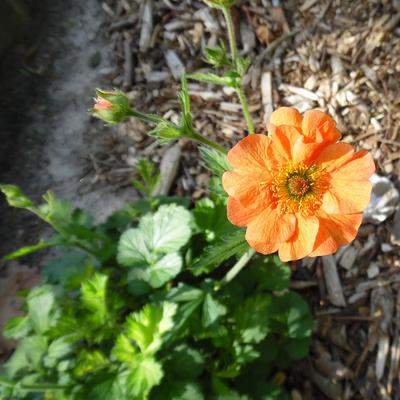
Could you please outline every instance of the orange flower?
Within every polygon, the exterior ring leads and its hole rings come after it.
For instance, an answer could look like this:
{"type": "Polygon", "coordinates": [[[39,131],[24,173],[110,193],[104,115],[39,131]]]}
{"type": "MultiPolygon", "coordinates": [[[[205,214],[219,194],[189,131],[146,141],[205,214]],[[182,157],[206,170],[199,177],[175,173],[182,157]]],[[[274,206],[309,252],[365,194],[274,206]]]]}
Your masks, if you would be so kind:
{"type": "Polygon", "coordinates": [[[280,258],[285,261],[298,259],[308,256],[319,256],[334,253],[339,247],[352,241],[355,237],[362,220],[362,212],[369,202],[371,190],[369,179],[375,169],[374,162],[370,154],[363,150],[356,152],[349,143],[336,143],[341,136],[333,119],[321,111],[315,110],[308,111],[302,116],[295,108],[281,107],[272,114],[268,128],[269,135],[253,134],[243,139],[228,152],[228,160],[233,169],[224,173],[222,181],[224,188],[229,195],[228,204],[228,218],[234,225],[247,227],[246,238],[250,246],[260,253],[267,254],[279,251],[280,258]]]}

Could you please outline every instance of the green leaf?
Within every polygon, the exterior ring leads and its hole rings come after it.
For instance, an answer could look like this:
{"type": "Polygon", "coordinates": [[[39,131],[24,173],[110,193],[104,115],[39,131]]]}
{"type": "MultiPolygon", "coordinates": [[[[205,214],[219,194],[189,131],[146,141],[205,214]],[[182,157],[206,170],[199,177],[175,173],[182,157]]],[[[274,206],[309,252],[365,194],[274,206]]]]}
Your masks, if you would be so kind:
{"type": "Polygon", "coordinates": [[[148,260],[151,260],[151,250],[148,246],[146,239],[143,233],[140,229],[136,228],[132,228],[124,232],[121,237],[119,243],[118,248],[117,259],[119,264],[126,267],[141,266],[148,264],[148,260]]]}
{"type": "Polygon", "coordinates": [[[308,338],[298,339],[286,338],[284,341],[282,346],[283,346],[286,352],[292,360],[295,360],[300,359],[307,356],[309,351],[309,347],[312,339],[308,338]]]}
{"type": "Polygon", "coordinates": [[[155,214],[145,216],[140,220],[139,227],[144,234],[149,247],[159,253],[166,253],[178,251],[181,247],[185,245],[189,239],[191,234],[190,224],[191,216],[187,210],[181,206],[172,204],[161,206],[155,214]]]}
{"type": "Polygon", "coordinates": [[[41,240],[37,243],[33,245],[25,246],[11,253],[10,253],[3,257],[3,260],[6,261],[14,260],[15,259],[47,248],[52,247],[66,243],[60,238],[55,238],[55,239],[51,241],[47,241],[41,240]]]}
{"type": "Polygon", "coordinates": [[[51,342],[48,348],[47,354],[45,358],[45,363],[46,367],[50,368],[54,367],[58,364],[60,360],[64,358],[72,352],[73,346],[71,342],[71,337],[63,336],[58,338],[51,342]]]}
{"type": "Polygon", "coordinates": [[[108,276],[98,273],[96,273],[93,277],[83,282],[81,288],[82,302],[85,308],[87,308],[91,313],[91,320],[99,324],[105,323],[109,318],[109,314],[107,304],[107,290],[108,276]]]}
{"type": "Polygon", "coordinates": [[[96,265],[95,260],[82,251],[74,249],[72,249],[51,260],[41,268],[41,273],[45,280],[51,283],[60,284],[69,289],[75,289],[80,288],[82,282],[89,278],[93,275],[96,265]]]}
{"type": "Polygon", "coordinates": [[[138,161],[136,168],[141,178],[143,183],[137,181],[133,181],[133,185],[139,190],[146,196],[152,196],[153,192],[159,181],[160,173],[156,169],[155,164],[149,160],[145,159],[142,159],[138,161]]]}
{"type": "Polygon", "coordinates": [[[192,118],[190,106],[190,99],[189,95],[187,78],[185,74],[181,77],[181,90],[178,96],[180,103],[182,112],[181,121],[181,125],[183,129],[182,135],[183,137],[183,132],[191,131],[192,127],[192,118]]]}
{"type": "Polygon", "coordinates": [[[290,284],[291,270],[288,264],[285,263],[280,260],[279,257],[274,255],[274,256],[263,257],[252,263],[254,268],[258,269],[255,271],[257,280],[259,283],[260,288],[272,291],[281,291],[285,289],[289,288],[290,284]]]}
{"type": "Polygon", "coordinates": [[[258,343],[266,337],[269,331],[269,308],[272,301],[271,296],[267,295],[262,295],[260,294],[247,298],[243,304],[239,305],[235,312],[235,334],[238,341],[246,343],[258,343]]]}
{"type": "Polygon", "coordinates": [[[209,273],[215,269],[226,260],[237,254],[242,254],[247,251],[249,247],[245,239],[243,231],[238,229],[237,231],[223,238],[219,241],[207,247],[204,252],[204,255],[192,265],[191,269],[194,275],[198,276],[205,273],[209,273]]]}
{"type": "Polygon", "coordinates": [[[122,333],[117,336],[114,348],[113,347],[112,353],[115,358],[121,362],[129,364],[132,363],[139,353],[133,345],[129,337],[126,334],[122,333]]]}
{"type": "Polygon", "coordinates": [[[10,358],[5,365],[5,369],[7,374],[10,378],[15,378],[20,372],[25,371],[31,371],[39,368],[42,357],[45,353],[47,349],[47,343],[46,339],[42,336],[35,335],[23,339],[19,342],[18,346],[13,354],[10,358]]]}
{"type": "Polygon", "coordinates": [[[27,316],[15,316],[17,317],[10,318],[5,325],[3,332],[3,334],[6,338],[21,339],[29,334],[32,328],[29,317],[27,316]]]}
{"type": "Polygon", "coordinates": [[[50,327],[55,321],[53,315],[52,310],[55,304],[55,299],[52,287],[49,285],[45,285],[32,289],[27,298],[28,309],[28,313],[31,324],[35,332],[39,334],[42,334],[48,331],[50,327]]]}
{"type": "Polygon", "coordinates": [[[130,293],[136,296],[140,296],[145,294],[151,291],[151,287],[149,283],[150,277],[150,268],[146,267],[141,267],[137,266],[130,269],[127,276],[128,289],[129,293],[130,293]]]}
{"type": "Polygon", "coordinates": [[[210,242],[220,237],[236,230],[237,228],[230,224],[226,216],[226,206],[223,201],[214,202],[208,198],[204,198],[198,201],[197,200],[193,213],[194,219],[196,224],[201,231],[205,233],[206,239],[210,242]]]}
{"type": "Polygon", "coordinates": [[[74,375],[78,377],[83,377],[89,374],[100,371],[100,370],[109,366],[110,362],[101,351],[97,350],[91,351],[84,349],[79,353],[77,360],[76,367],[74,370],[74,375]]]}
{"type": "MultiPolygon", "coordinates": [[[[179,380],[175,380],[175,376],[173,381],[169,380],[151,392],[151,398],[155,400],[204,400],[205,398],[198,383],[190,381],[179,380]]],[[[168,379],[164,379],[165,382],[168,379]]]]}
{"type": "Polygon", "coordinates": [[[188,77],[188,78],[193,80],[214,84],[236,88],[240,87],[240,80],[236,79],[235,77],[229,76],[221,76],[211,73],[193,73],[186,76],[188,77]]]}
{"type": "Polygon", "coordinates": [[[270,314],[271,330],[277,333],[282,334],[291,338],[300,339],[310,337],[313,326],[313,320],[308,305],[299,294],[293,292],[289,292],[279,296],[273,297],[270,309],[270,314]]]}
{"type": "Polygon", "coordinates": [[[151,356],[146,354],[146,356],[137,358],[130,367],[130,371],[127,377],[127,382],[130,398],[139,399],[146,399],[151,389],[160,383],[163,376],[162,365],[151,356]]]}
{"type": "Polygon", "coordinates": [[[158,288],[164,285],[164,284],[178,275],[182,268],[183,261],[181,256],[177,253],[171,253],[166,255],[149,268],[149,284],[154,288],[158,288]]]}
{"type": "Polygon", "coordinates": [[[240,77],[243,77],[246,73],[251,63],[251,59],[246,57],[238,57],[238,58],[236,61],[236,70],[240,77]]]}
{"type": "Polygon", "coordinates": [[[148,304],[139,312],[134,313],[128,316],[125,326],[127,331],[126,335],[129,339],[134,341],[137,345],[142,353],[153,354],[160,349],[163,335],[172,329],[174,325],[173,318],[176,312],[177,306],[172,303],[165,302],[159,305],[148,304]]]}
{"type": "Polygon", "coordinates": [[[205,162],[208,169],[214,173],[217,176],[221,177],[223,173],[227,171],[232,169],[228,163],[226,155],[209,147],[204,146],[200,146],[199,150],[201,157],[205,162]]]}
{"type": "Polygon", "coordinates": [[[136,266],[143,266],[147,264],[154,264],[157,260],[157,254],[175,252],[187,243],[191,235],[190,223],[191,219],[190,213],[186,209],[181,206],[172,204],[168,205],[162,205],[156,213],[147,215],[141,218],[138,228],[128,230],[121,236],[118,248],[118,261],[121,265],[129,267],[136,266]]]}
{"type": "Polygon", "coordinates": [[[207,293],[205,297],[203,305],[202,320],[202,324],[204,328],[208,328],[218,320],[222,316],[226,314],[226,309],[221,303],[214,299],[210,293],[207,293]]]}
{"type": "Polygon", "coordinates": [[[178,126],[168,121],[163,121],[159,123],[158,122],[157,126],[147,133],[152,136],[158,139],[161,144],[166,144],[185,135],[185,132],[178,126]]]}
{"type": "Polygon", "coordinates": [[[3,185],[0,185],[0,190],[6,197],[6,199],[9,205],[13,207],[22,208],[28,208],[32,206],[33,204],[31,200],[21,192],[20,188],[14,185],[5,184],[1,184],[3,185]]]}
{"type": "Polygon", "coordinates": [[[166,365],[166,369],[175,377],[184,379],[194,379],[201,375],[204,369],[205,360],[203,356],[199,350],[192,348],[186,344],[182,344],[175,347],[169,355],[169,358],[166,365]]]}
{"type": "Polygon", "coordinates": [[[202,299],[204,295],[203,291],[197,288],[190,286],[186,284],[181,283],[176,287],[172,288],[169,292],[167,297],[168,301],[175,302],[187,302],[202,299]]]}
{"type": "Polygon", "coordinates": [[[227,51],[225,45],[222,40],[220,41],[218,46],[214,48],[207,48],[207,46],[204,50],[204,61],[209,64],[215,67],[215,68],[219,68],[225,66],[229,66],[230,62],[228,58],[227,51]]]}
{"type": "Polygon", "coordinates": [[[124,377],[119,374],[103,374],[105,373],[97,375],[94,382],[88,382],[93,385],[88,394],[83,394],[82,400],[90,399],[91,400],[121,400],[126,399],[125,390],[126,383],[124,377]]]}

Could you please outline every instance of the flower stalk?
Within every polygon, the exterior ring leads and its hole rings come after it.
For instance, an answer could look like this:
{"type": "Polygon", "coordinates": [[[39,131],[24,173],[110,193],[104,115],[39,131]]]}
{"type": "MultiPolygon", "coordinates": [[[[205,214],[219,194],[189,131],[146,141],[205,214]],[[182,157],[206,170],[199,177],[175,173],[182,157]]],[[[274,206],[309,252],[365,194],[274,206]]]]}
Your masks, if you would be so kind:
{"type": "Polygon", "coordinates": [[[219,144],[208,139],[195,130],[193,128],[187,135],[187,137],[191,139],[211,147],[225,155],[227,154],[227,150],[223,147],[219,145],[219,144]]]}
{"type": "MultiPolygon", "coordinates": [[[[226,23],[227,27],[232,60],[235,67],[237,67],[238,54],[236,40],[235,32],[233,23],[231,11],[229,7],[223,6],[225,7],[221,7],[226,23]]],[[[255,134],[254,125],[252,120],[244,90],[242,86],[235,89],[241,103],[247,126],[249,134],[255,134]]]]}
{"type": "Polygon", "coordinates": [[[257,251],[250,249],[244,254],[242,256],[231,269],[230,269],[222,280],[223,285],[224,284],[228,283],[234,279],[239,273],[248,263],[257,251]]]}

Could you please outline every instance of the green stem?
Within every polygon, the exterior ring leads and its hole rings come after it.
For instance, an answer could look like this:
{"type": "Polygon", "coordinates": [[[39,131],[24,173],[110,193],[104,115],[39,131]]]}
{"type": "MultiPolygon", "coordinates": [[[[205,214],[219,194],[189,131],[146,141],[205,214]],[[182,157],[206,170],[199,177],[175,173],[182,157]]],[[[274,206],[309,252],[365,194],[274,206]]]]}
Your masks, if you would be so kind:
{"type": "Polygon", "coordinates": [[[8,379],[1,376],[0,377],[0,385],[2,385],[8,387],[13,387],[15,386],[15,382],[13,381],[8,379]]]}
{"type": "Polygon", "coordinates": [[[73,239],[70,238],[70,234],[67,232],[60,226],[50,219],[45,216],[42,212],[35,207],[28,207],[29,212],[30,211],[40,218],[52,227],[55,231],[59,233],[62,238],[65,239],[66,242],[79,248],[85,252],[99,260],[99,259],[95,251],[94,251],[90,248],[82,244],[79,240],[73,239]]]}
{"type": "Polygon", "coordinates": [[[252,249],[251,249],[245,253],[236,263],[227,273],[223,279],[222,278],[222,283],[225,284],[229,282],[235,278],[238,274],[247,264],[251,259],[256,252],[252,249]]]}
{"type": "Polygon", "coordinates": [[[249,133],[250,134],[255,134],[253,122],[251,116],[248,106],[246,98],[244,91],[242,87],[236,89],[236,91],[240,100],[245,118],[247,125],[249,133]]]}
{"type": "Polygon", "coordinates": [[[44,392],[48,390],[64,390],[68,388],[69,387],[64,385],[50,384],[34,384],[26,385],[28,384],[26,384],[18,385],[20,389],[32,392],[44,392]]]}
{"type": "Polygon", "coordinates": [[[139,119],[146,122],[156,123],[157,124],[163,121],[164,121],[164,119],[156,115],[152,114],[148,114],[144,113],[131,109],[128,114],[128,115],[139,119]]]}
{"type": "Polygon", "coordinates": [[[64,385],[50,384],[17,384],[19,383],[0,376],[0,385],[2,385],[8,387],[16,387],[16,385],[19,389],[26,390],[32,392],[43,392],[47,390],[64,390],[68,388],[69,387],[64,385]]]}
{"type": "MultiPolygon", "coordinates": [[[[235,68],[237,68],[237,64],[238,54],[234,27],[231,12],[228,7],[221,7],[226,22],[231,53],[232,61],[235,68]]],[[[254,127],[253,123],[249,109],[246,97],[242,86],[235,89],[241,103],[246,122],[248,128],[249,134],[254,134],[254,127]]]]}
{"type": "Polygon", "coordinates": [[[230,47],[232,59],[235,66],[236,66],[237,59],[238,53],[237,49],[235,32],[231,13],[230,8],[226,7],[222,7],[222,11],[226,22],[228,33],[230,47]]]}
{"type": "Polygon", "coordinates": [[[196,131],[192,129],[190,133],[187,134],[187,138],[188,137],[193,140],[197,141],[213,148],[222,153],[226,155],[227,154],[227,150],[223,147],[216,143],[208,139],[196,131]]]}

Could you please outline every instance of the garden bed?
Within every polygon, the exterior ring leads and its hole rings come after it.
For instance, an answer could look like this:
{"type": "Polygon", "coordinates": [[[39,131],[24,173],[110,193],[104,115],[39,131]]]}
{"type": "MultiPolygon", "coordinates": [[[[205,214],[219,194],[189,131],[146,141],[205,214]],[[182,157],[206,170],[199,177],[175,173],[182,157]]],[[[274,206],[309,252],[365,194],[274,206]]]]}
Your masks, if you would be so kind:
{"type": "MultiPolygon", "coordinates": [[[[400,221],[398,196],[400,165],[400,142],[399,77],[400,69],[399,11],[395,3],[330,1],[325,2],[307,1],[300,6],[294,1],[285,2],[284,9],[261,0],[242,3],[235,8],[235,20],[240,29],[238,36],[240,53],[255,60],[246,77],[249,101],[257,132],[264,133],[271,111],[281,105],[293,106],[303,111],[316,107],[324,109],[334,117],[344,135],[344,140],[371,151],[377,164],[377,173],[389,179],[376,185],[378,201],[384,193],[387,198],[387,213],[381,204],[367,211],[369,216],[353,243],[332,256],[290,263],[293,274],[291,286],[307,298],[317,321],[310,357],[292,368],[286,375],[293,398],[316,399],[357,399],[372,398],[395,399],[400,396],[399,368],[400,348],[400,289],[399,259],[400,221]]],[[[148,1],[131,3],[123,0],[101,3],[109,21],[104,31],[113,48],[109,86],[124,88],[136,109],[159,113],[175,122],[179,114],[179,103],[176,95],[180,87],[179,80],[182,71],[199,71],[207,67],[201,61],[202,48],[216,44],[225,35],[222,17],[199,2],[148,1]]],[[[148,125],[132,120],[106,132],[108,136],[102,148],[88,156],[88,175],[96,182],[108,182],[121,189],[127,188],[135,175],[137,162],[142,157],[179,166],[175,177],[165,174],[172,185],[170,193],[187,196],[195,200],[206,195],[210,175],[204,165],[198,162],[199,156],[193,143],[183,139],[169,151],[147,136],[148,125]]],[[[189,83],[195,127],[208,137],[229,148],[245,135],[245,125],[238,102],[231,91],[204,84],[189,83]]]]}

